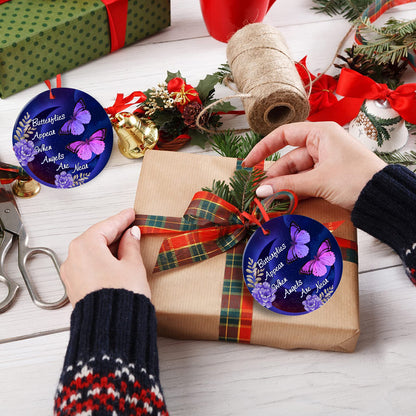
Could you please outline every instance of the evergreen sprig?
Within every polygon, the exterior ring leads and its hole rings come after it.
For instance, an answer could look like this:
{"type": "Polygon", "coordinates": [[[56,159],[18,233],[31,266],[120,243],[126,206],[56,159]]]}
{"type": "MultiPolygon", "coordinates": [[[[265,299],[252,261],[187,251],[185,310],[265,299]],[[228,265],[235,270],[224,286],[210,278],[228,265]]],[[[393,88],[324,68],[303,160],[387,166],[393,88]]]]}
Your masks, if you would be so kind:
{"type": "MultiPolygon", "coordinates": [[[[249,170],[245,169],[241,169],[235,171],[228,184],[226,181],[214,180],[211,187],[202,188],[202,190],[213,193],[228,202],[235,206],[242,212],[251,212],[255,206],[254,199],[256,196],[256,191],[261,181],[265,179],[267,176],[264,171],[256,169],[249,170]]],[[[283,199],[281,200],[275,200],[271,206],[267,210],[268,213],[286,211],[291,203],[287,200],[283,199]]]]}
{"type": "Polygon", "coordinates": [[[253,201],[256,195],[256,190],[262,180],[266,178],[266,174],[261,170],[255,169],[249,170],[245,169],[241,169],[235,171],[228,184],[224,181],[214,180],[211,188],[203,188],[202,190],[213,193],[235,206],[242,212],[246,211],[250,211],[253,201]]]}
{"type": "Polygon", "coordinates": [[[217,77],[218,81],[218,82],[223,83],[225,78],[231,78],[232,76],[232,74],[231,69],[228,63],[224,63],[226,64],[222,64],[214,74],[217,77]]]}
{"type": "Polygon", "coordinates": [[[387,153],[375,151],[374,153],[384,161],[389,164],[399,164],[405,166],[416,166],[416,151],[405,152],[403,153],[396,151],[391,153],[387,153]]]}
{"type": "MultiPolygon", "coordinates": [[[[227,131],[220,132],[211,136],[211,142],[213,150],[222,156],[244,159],[252,149],[252,148],[264,137],[254,132],[250,131],[242,135],[235,134],[234,130],[225,130],[227,131]]],[[[277,152],[269,157],[265,160],[269,160],[276,161],[281,155],[277,152]]]]}
{"type": "Polygon", "coordinates": [[[326,14],[330,16],[341,15],[349,21],[352,22],[358,18],[367,7],[367,6],[373,2],[373,0],[313,0],[313,3],[316,5],[311,9],[317,12],[326,14]]]}
{"type": "Polygon", "coordinates": [[[416,19],[408,21],[398,20],[394,18],[389,19],[384,26],[378,27],[372,24],[368,18],[361,20],[360,28],[360,32],[366,40],[365,44],[356,46],[356,51],[374,59],[381,64],[390,63],[397,63],[402,59],[407,57],[410,50],[416,49],[416,19]]]}

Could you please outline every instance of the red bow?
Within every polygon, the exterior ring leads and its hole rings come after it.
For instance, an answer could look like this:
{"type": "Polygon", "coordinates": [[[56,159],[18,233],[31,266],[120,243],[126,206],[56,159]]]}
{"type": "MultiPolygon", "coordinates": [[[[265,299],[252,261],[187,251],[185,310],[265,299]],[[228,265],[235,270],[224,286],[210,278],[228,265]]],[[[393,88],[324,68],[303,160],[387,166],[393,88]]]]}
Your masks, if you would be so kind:
{"type": "Polygon", "coordinates": [[[342,125],[346,124],[357,116],[363,103],[366,99],[373,100],[387,100],[392,108],[405,120],[416,125],[416,83],[412,83],[399,86],[396,90],[389,89],[386,84],[379,84],[370,78],[350,69],[343,68],[338,83],[336,93],[345,97],[330,107],[309,117],[309,121],[335,121],[342,125]]]}
{"type": "Polygon", "coordinates": [[[142,91],[136,91],[125,97],[120,93],[117,94],[116,99],[112,107],[105,108],[105,110],[111,119],[118,113],[133,105],[136,105],[146,101],[147,97],[142,91]],[[139,98],[135,101],[133,101],[134,98],[139,98]]]}

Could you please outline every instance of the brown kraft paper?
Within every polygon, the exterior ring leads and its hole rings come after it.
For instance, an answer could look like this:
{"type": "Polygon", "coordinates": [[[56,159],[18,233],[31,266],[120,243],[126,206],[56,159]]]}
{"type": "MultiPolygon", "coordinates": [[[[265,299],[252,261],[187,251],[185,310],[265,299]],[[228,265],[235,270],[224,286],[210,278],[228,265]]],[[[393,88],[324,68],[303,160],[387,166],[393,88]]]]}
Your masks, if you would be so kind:
{"type": "MultiPolygon", "coordinates": [[[[154,274],[152,272],[164,236],[152,236],[142,236],[141,249],[152,292],[152,301],[156,308],[159,335],[182,339],[218,340],[223,281],[226,253],[201,262],[154,274]]],[[[336,292],[326,304],[317,310],[304,315],[290,316],[277,314],[266,309],[254,301],[252,322],[251,343],[287,349],[302,348],[348,352],[354,351],[359,335],[358,268],[356,263],[343,260],[343,274],[336,292]]],[[[150,150],[146,152],[141,170],[135,201],[135,209],[137,214],[172,216],[182,217],[194,194],[202,188],[211,186],[213,180],[228,180],[236,168],[236,159],[222,157],[150,150]]],[[[300,202],[294,213],[310,217],[322,223],[345,220],[343,224],[332,234],[336,237],[356,241],[356,231],[351,222],[349,212],[317,198],[313,198],[300,202]]],[[[266,169],[272,163],[266,161],[266,169]]]]}

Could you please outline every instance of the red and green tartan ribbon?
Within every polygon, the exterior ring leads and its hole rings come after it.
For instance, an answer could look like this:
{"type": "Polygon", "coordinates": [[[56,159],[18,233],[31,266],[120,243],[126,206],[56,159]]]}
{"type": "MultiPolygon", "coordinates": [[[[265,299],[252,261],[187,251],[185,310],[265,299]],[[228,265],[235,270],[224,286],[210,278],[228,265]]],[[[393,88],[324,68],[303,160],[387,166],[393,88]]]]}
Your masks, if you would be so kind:
{"type": "Polygon", "coordinates": [[[239,244],[227,253],[225,267],[222,295],[219,328],[219,340],[231,342],[250,343],[251,337],[253,306],[254,299],[247,288],[244,282],[242,270],[242,260],[244,249],[244,244],[239,244]]]}
{"type": "MultiPolygon", "coordinates": [[[[416,0],[377,0],[368,6],[364,11],[361,16],[363,18],[368,18],[372,23],[376,20],[385,12],[391,8],[397,6],[410,3],[415,2],[416,0]]],[[[416,51],[415,49],[409,52],[407,59],[414,70],[416,70],[416,51]]],[[[358,44],[365,44],[366,42],[361,35],[360,32],[363,26],[359,26],[357,29],[355,39],[358,44]]]]}
{"type": "Polygon", "coordinates": [[[346,261],[358,264],[358,247],[356,242],[351,240],[346,239],[339,237],[335,237],[336,240],[341,250],[343,261],[346,261]]]}
{"type": "MultiPolygon", "coordinates": [[[[254,214],[241,213],[236,207],[214,194],[206,191],[199,191],[195,195],[182,218],[147,215],[136,215],[135,225],[139,225],[143,234],[176,234],[166,238],[162,243],[154,270],[157,272],[205,260],[227,251],[244,239],[250,226],[259,223],[254,214]]],[[[296,199],[289,191],[282,191],[275,194],[274,197],[289,196],[292,202],[290,209],[293,210],[296,199]]]]}

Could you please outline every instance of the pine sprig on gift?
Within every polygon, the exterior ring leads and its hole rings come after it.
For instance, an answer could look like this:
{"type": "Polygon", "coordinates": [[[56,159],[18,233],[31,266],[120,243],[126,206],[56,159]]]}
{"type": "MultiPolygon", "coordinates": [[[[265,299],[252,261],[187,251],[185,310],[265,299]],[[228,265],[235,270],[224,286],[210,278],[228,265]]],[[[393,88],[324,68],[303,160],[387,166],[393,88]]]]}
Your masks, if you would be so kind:
{"type": "Polygon", "coordinates": [[[228,184],[224,181],[214,180],[211,188],[203,188],[202,190],[213,193],[235,206],[242,212],[251,211],[253,201],[256,196],[256,189],[261,181],[266,178],[266,174],[261,170],[255,169],[251,170],[241,169],[235,171],[228,184]]]}
{"type": "MultiPolygon", "coordinates": [[[[213,193],[238,208],[242,212],[251,212],[255,206],[254,199],[256,196],[256,191],[261,181],[265,179],[267,176],[264,171],[256,169],[251,170],[243,169],[235,171],[228,184],[226,181],[214,180],[212,186],[203,188],[202,190],[213,193]]],[[[268,208],[267,213],[287,211],[289,205],[289,201],[285,200],[277,200],[268,208]]]]}
{"type": "Polygon", "coordinates": [[[372,24],[368,18],[361,20],[360,33],[366,40],[365,44],[356,46],[357,53],[362,53],[369,57],[374,57],[377,63],[384,64],[388,63],[395,64],[408,56],[409,51],[416,48],[416,20],[405,21],[392,18],[388,20],[384,26],[378,27],[372,24]]]}
{"type": "Polygon", "coordinates": [[[231,190],[229,184],[224,181],[214,180],[212,185],[211,188],[207,187],[202,188],[203,191],[211,192],[224,200],[232,204],[231,200],[232,202],[231,190]]]}
{"type": "Polygon", "coordinates": [[[361,14],[373,0],[313,0],[313,3],[316,5],[311,9],[317,12],[326,14],[330,16],[341,15],[348,20],[352,22],[358,18],[361,14]]]}
{"type": "MultiPolygon", "coordinates": [[[[222,156],[244,159],[252,149],[262,138],[262,136],[252,131],[250,131],[242,135],[235,134],[234,130],[228,130],[212,135],[211,138],[211,142],[213,150],[222,156]]],[[[269,160],[276,161],[281,155],[277,152],[269,157],[265,160],[269,160]]]]}

